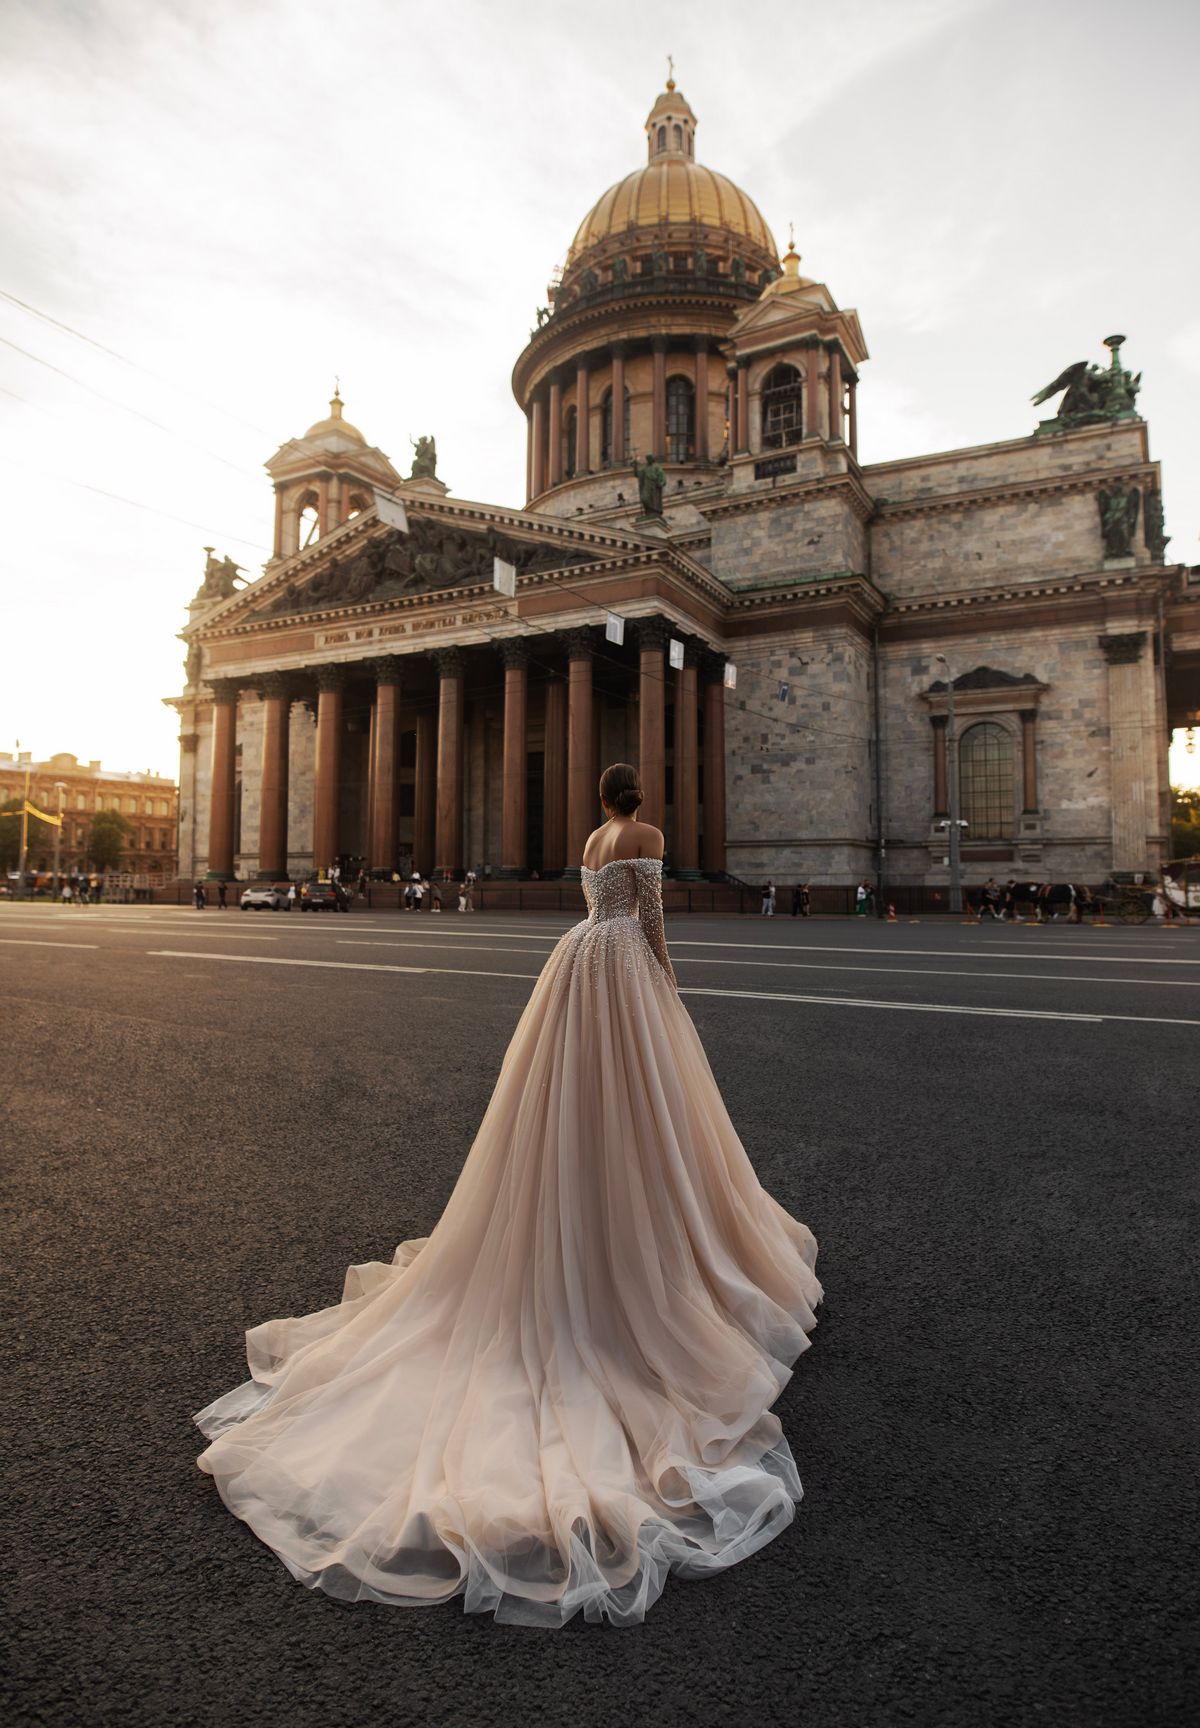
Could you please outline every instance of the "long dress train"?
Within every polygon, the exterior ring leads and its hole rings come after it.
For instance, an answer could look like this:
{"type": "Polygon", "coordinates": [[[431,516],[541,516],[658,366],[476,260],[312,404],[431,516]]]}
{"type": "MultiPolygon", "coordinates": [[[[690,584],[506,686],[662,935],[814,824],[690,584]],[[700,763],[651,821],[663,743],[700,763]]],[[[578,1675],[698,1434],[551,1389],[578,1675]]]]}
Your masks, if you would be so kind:
{"type": "Polygon", "coordinates": [[[391,1261],[349,1267],[340,1304],[304,1316],[266,1321],[245,1333],[251,1378],[194,1416],[210,1443],[197,1459],[225,1500],[303,1583],[340,1598],[419,1607],[463,1594],[464,1608],[514,1623],[559,1626],[581,1609],[586,1620],[636,1624],[660,1595],[669,1571],[696,1578],[739,1562],[789,1525],[802,1490],[789,1445],[771,1408],[808,1340],[820,1297],[814,1236],[762,1189],[727,1114],[691,1019],[678,996],[663,935],[660,862],[639,858],[582,873],[590,914],[555,946],[515,1030],[487,1111],[450,1199],[431,1236],[401,1243],[391,1261]]]}

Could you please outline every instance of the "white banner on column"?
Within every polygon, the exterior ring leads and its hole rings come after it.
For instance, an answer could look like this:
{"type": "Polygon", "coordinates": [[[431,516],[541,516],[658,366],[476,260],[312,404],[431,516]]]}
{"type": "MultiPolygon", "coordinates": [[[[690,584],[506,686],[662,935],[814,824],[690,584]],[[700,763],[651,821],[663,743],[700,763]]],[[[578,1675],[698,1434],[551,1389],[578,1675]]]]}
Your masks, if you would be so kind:
{"type": "Polygon", "coordinates": [[[669,641],[669,666],[674,669],[682,669],[684,665],[685,651],[683,642],[672,637],[669,641]]]}
{"type": "Polygon", "coordinates": [[[625,619],[621,616],[610,611],[606,615],[606,625],[605,630],[606,640],[617,645],[623,645],[624,641],[625,619]]]}
{"type": "Polygon", "coordinates": [[[405,506],[402,501],[376,490],[374,494],[375,504],[378,518],[388,526],[405,533],[409,532],[409,526],[405,506]]]}
{"type": "Polygon", "coordinates": [[[516,567],[495,556],[493,574],[493,587],[499,593],[510,598],[515,597],[517,572],[516,567]]]}
{"type": "Polygon", "coordinates": [[[724,669],[724,687],[731,690],[736,688],[737,682],[737,670],[736,665],[732,662],[727,662],[724,669]]]}

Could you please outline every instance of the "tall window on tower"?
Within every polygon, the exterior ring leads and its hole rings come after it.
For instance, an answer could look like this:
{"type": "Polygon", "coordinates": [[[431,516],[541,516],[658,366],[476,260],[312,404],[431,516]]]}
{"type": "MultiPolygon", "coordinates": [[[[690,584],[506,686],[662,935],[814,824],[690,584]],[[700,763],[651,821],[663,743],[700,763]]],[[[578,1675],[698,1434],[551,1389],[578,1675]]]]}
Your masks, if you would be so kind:
{"type": "Polygon", "coordinates": [[[668,379],[666,389],[667,427],[667,461],[673,463],[687,462],[694,457],[694,387],[690,380],[677,376],[668,379]]]}
{"type": "Polygon", "coordinates": [[[996,723],[984,722],[972,726],[964,732],[959,743],[960,803],[963,817],[968,824],[965,834],[966,841],[1012,838],[1014,823],[1013,739],[1006,728],[996,723]]]}
{"type": "MultiPolygon", "coordinates": [[[[613,401],[611,388],[604,393],[602,408],[602,446],[601,457],[603,466],[608,467],[613,464],[613,401]]],[[[631,449],[631,394],[626,388],[624,404],[624,445],[627,456],[631,449]]]]}
{"type": "Polygon", "coordinates": [[[569,476],[574,476],[577,468],[577,431],[578,425],[576,408],[572,408],[567,411],[564,436],[565,446],[565,459],[564,472],[569,476]]]}
{"type": "Polygon", "coordinates": [[[773,368],[764,379],[762,389],[762,443],[765,448],[781,448],[802,441],[802,385],[800,372],[790,364],[782,363],[773,368]]]}

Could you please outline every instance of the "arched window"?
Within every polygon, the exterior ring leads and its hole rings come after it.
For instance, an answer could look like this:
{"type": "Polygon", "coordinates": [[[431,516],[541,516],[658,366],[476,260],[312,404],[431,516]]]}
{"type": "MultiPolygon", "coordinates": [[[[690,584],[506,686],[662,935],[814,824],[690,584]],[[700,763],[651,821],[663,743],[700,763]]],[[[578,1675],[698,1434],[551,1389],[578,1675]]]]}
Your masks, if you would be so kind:
{"type": "Polygon", "coordinates": [[[666,129],[665,125],[658,127],[657,140],[657,146],[660,151],[665,150],[667,137],[666,129]]]}
{"type": "MultiPolygon", "coordinates": [[[[601,459],[603,467],[610,467],[613,462],[613,416],[612,393],[610,388],[604,395],[602,407],[602,444],[601,459]]],[[[626,388],[624,406],[624,446],[627,458],[631,448],[631,394],[626,388]]]]}
{"type": "Polygon", "coordinates": [[[564,472],[569,477],[576,473],[577,438],[577,410],[573,407],[567,411],[565,418],[564,441],[564,472]]]}
{"type": "Polygon", "coordinates": [[[693,382],[683,377],[675,376],[668,379],[666,387],[667,433],[667,461],[673,463],[680,463],[692,460],[694,453],[695,402],[693,382]]]}
{"type": "Polygon", "coordinates": [[[802,384],[800,372],[790,364],[782,363],[775,366],[763,380],[761,397],[762,405],[762,443],[764,448],[780,448],[800,442],[802,437],[802,384]]]}
{"type": "Polygon", "coordinates": [[[1014,823],[1013,741],[1006,728],[996,723],[984,722],[970,726],[962,735],[959,744],[960,789],[959,800],[963,819],[968,823],[963,837],[968,841],[1012,838],[1014,823]]]}
{"type": "Polygon", "coordinates": [[[675,150],[681,150],[683,146],[683,136],[682,127],[676,123],[673,129],[673,142],[675,150]]]}
{"type": "Polygon", "coordinates": [[[298,502],[298,546],[302,549],[308,546],[319,535],[318,495],[311,491],[304,494],[298,502]]]}
{"type": "Polygon", "coordinates": [[[366,494],[356,491],[352,491],[347,496],[345,508],[345,520],[351,520],[370,508],[373,502],[366,494]]]}

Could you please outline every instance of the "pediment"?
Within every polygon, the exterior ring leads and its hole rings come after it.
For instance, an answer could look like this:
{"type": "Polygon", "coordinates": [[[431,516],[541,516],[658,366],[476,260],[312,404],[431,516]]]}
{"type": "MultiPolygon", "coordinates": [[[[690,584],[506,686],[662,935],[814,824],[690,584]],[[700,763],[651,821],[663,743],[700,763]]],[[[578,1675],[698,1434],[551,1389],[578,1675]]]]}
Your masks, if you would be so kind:
{"type": "Polygon", "coordinates": [[[838,337],[856,366],[869,357],[857,311],[839,309],[823,285],[813,283],[811,291],[803,288],[790,294],[760,298],[743,313],[730,336],[736,348],[751,347],[775,334],[794,331],[797,337],[816,335],[826,340],[838,337]]]}
{"type": "Polygon", "coordinates": [[[386,528],[374,518],[359,518],[320,544],[273,568],[260,579],[225,602],[203,624],[223,629],[256,620],[404,599],[482,584],[491,585],[496,557],[514,566],[519,576],[576,567],[642,548],[641,543],[623,535],[572,532],[557,522],[535,523],[509,512],[510,520],[480,521],[477,507],[460,513],[450,504],[434,513],[418,513],[411,495],[407,499],[409,532],[386,528]]]}

